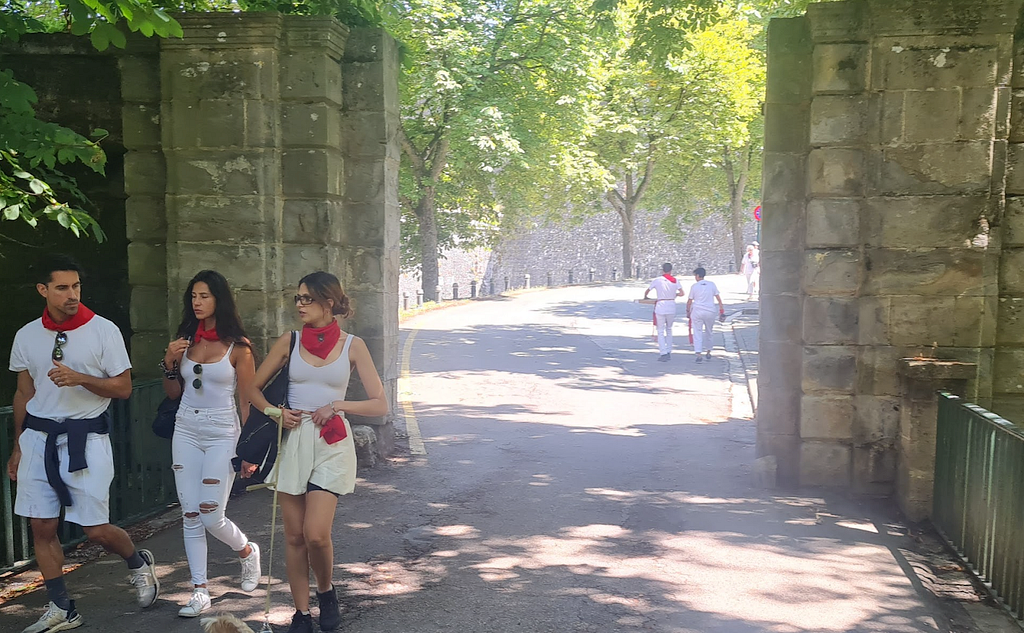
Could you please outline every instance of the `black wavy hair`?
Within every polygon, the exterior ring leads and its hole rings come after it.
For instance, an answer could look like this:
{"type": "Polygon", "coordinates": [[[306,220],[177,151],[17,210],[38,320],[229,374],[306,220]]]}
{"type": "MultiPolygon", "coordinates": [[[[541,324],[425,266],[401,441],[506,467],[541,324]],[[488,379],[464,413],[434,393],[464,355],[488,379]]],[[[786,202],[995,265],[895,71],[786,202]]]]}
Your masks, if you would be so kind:
{"type": "Polygon", "coordinates": [[[230,287],[225,277],[217,271],[203,269],[192,278],[183,294],[182,320],[177,329],[177,336],[185,338],[193,337],[199,324],[192,305],[192,294],[195,284],[201,282],[206,283],[215,300],[215,310],[216,330],[220,339],[226,343],[233,343],[251,347],[242,325],[230,287]]]}

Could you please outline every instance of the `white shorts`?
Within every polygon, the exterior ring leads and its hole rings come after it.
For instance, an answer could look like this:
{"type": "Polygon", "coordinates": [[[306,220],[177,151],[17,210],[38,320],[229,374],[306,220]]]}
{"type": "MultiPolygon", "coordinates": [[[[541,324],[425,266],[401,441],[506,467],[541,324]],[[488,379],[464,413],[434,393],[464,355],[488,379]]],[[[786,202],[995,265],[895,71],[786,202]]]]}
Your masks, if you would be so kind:
{"type": "Polygon", "coordinates": [[[279,492],[292,495],[302,495],[306,493],[310,484],[338,495],[345,495],[354,492],[356,476],[356,458],[354,440],[351,427],[346,419],[347,438],[330,445],[320,437],[320,427],[315,424],[309,414],[303,413],[299,427],[285,431],[274,467],[267,480],[275,483],[279,492]]]}
{"type": "MultiPolygon", "coordinates": [[[[89,433],[86,443],[85,454],[88,467],[73,473],[67,472],[69,460],[66,435],[60,436],[56,442],[60,464],[60,475],[70,491],[72,503],[65,511],[65,520],[86,527],[109,524],[109,496],[114,474],[112,449],[108,434],[89,433]]],[[[37,430],[25,429],[20,438],[19,444],[22,454],[17,474],[17,493],[15,505],[15,515],[32,518],[56,518],[60,516],[61,504],[56,492],[49,483],[46,476],[44,455],[47,435],[37,430]]]]}

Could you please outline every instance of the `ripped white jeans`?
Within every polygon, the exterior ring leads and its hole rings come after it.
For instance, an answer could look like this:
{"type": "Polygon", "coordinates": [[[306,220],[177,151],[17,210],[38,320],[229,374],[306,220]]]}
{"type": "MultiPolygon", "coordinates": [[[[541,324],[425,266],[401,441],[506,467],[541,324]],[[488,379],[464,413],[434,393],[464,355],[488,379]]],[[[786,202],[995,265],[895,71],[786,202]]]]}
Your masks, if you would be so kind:
{"type": "Polygon", "coordinates": [[[221,409],[191,409],[181,406],[178,411],[172,442],[172,464],[177,492],[183,515],[184,546],[194,585],[202,585],[207,583],[207,561],[208,555],[207,532],[237,552],[243,549],[248,542],[246,535],[224,515],[234,476],[231,464],[240,430],[237,412],[233,407],[221,409]]]}

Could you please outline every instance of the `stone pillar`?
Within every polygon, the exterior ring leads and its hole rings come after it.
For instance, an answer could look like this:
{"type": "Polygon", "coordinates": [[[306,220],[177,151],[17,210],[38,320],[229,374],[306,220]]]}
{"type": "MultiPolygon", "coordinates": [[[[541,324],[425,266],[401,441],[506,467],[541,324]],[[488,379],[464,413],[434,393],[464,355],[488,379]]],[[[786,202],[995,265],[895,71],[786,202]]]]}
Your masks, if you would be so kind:
{"type": "MultiPolygon", "coordinates": [[[[292,298],[298,280],[304,275],[321,269],[338,275],[344,288],[350,292],[342,244],[345,231],[345,212],[343,208],[344,170],[342,127],[342,74],[341,61],[349,30],[331,17],[286,16],[284,20],[280,66],[281,115],[280,136],[282,151],[282,193],[284,198],[282,219],[283,273],[279,308],[281,331],[292,327],[296,320],[292,298]]],[[[353,324],[345,322],[342,327],[350,331],[353,324]]]]}
{"type": "Polygon", "coordinates": [[[800,430],[802,442],[800,480],[803,485],[849,487],[854,459],[854,434],[859,431],[854,402],[857,379],[859,308],[855,296],[860,278],[859,225],[865,185],[865,121],[868,49],[861,2],[845,2],[826,7],[818,6],[807,13],[814,47],[812,58],[812,99],[810,113],[807,195],[802,261],[803,317],[803,371],[800,430]]]}
{"type": "Polygon", "coordinates": [[[1005,205],[999,231],[993,231],[1000,240],[1000,271],[998,285],[998,306],[996,332],[996,345],[993,368],[991,410],[1016,424],[1024,424],[1024,381],[1019,379],[1024,372],[1024,266],[1024,36],[1018,32],[1014,38],[1010,96],[1008,112],[996,110],[996,127],[1008,124],[1008,150],[1005,186],[1005,205]]]}
{"type": "Polygon", "coordinates": [[[778,272],[763,277],[760,302],[762,318],[759,346],[759,356],[762,369],[758,378],[757,449],[759,456],[776,456],[779,467],[778,480],[783,486],[799,483],[800,445],[801,345],[802,318],[800,284],[806,182],[806,157],[808,150],[808,121],[811,95],[810,72],[812,46],[806,19],[772,20],[769,29],[767,92],[765,111],[766,141],[763,174],[764,189],[762,243],[762,260],[764,267],[778,272]]]}
{"type": "MultiPolygon", "coordinates": [[[[344,186],[344,221],[342,235],[344,281],[355,303],[356,314],[352,321],[352,331],[366,342],[385,387],[392,413],[381,418],[358,418],[360,422],[372,425],[376,434],[378,451],[387,454],[394,441],[393,418],[397,405],[398,335],[399,220],[398,181],[400,150],[397,135],[399,122],[398,57],[396,42],[381,29],[356,28],[350,33],[342,65],[344,104],[342,114],[342,149],[345,163],[344,186]]],[[[361,393],[361,385],[355,384],[351,388],[361,393]]]]}
{"type": "Polygon", "coordinates": [[[1014,147],[1007,148],[1015,31],[1021,0],[861,0],[810,5],[806,18],[773,22],[770,30],[764,188],[762,320],[759,449],[762,455],[779,455],[780,468],[798,463],[798,481],[805,485],[849,487],[858,492],[887,493],[895,487],[901,389],[899,360],[910,356],[967,362],[977,372],[965,396],[983,405],[993,397],[1011,407],[1024,403],[1024,390],[1015,378],[1024,367],[1024,325],[1017,325],[1024,256],[1004,247],[1004,239],[1017,240],[1006,192],[1024,194],[1024,185],[1013,180],[1014,147]],[[797,433],[799,460],[780,452],[797,433]]]}
{"type": "Polygon", "coordinates": [[[124,177],[126,200],[126,234],[129,241],[128,252],[129,282],[131,286],[130,319],[133,333],[130,342],[134,378],[151,378],[160,376],[158,365],[170,335],[170,320],[177,317],[170,308],[167,286],[167,229],[165,199],[166,167],[161,147],[161,90],[159,49],[156,41],[133,39],[130,54],[117,57],[121,79],[122,115],[125,154],[124,177]]]}
{"type": "Polygon", "coordinates": [[[180,311],[180,297],[190,278],[200,269],[211,268],[223,273],[232,285],[246,330],[258,350],[265,350],[269,340],[279,334],[280,295],[283,284],[280,252],[282,171],[278,124],[281,119],[279,80],[279,51],[283,17],[273,13],[237,14],[219,13],[180,16],[185,36],[181,39],[165,38],[161,43],[163,149],[167,164],[168,279],[170,314],[180,311]]]}
{"type": "Polygon", "coordinates": [[[977,378],[977,366],[972,363],[918,359],[902,359],[899,365],[900,382],[902,389],[898,444],[896,491],[897,502],[905,517],[911,521],[920,522],[930,517],[932,508],[936,446],[937,412],[937,391],[942,390],[961,395],[973,390],[969,383],[977,378]]]}

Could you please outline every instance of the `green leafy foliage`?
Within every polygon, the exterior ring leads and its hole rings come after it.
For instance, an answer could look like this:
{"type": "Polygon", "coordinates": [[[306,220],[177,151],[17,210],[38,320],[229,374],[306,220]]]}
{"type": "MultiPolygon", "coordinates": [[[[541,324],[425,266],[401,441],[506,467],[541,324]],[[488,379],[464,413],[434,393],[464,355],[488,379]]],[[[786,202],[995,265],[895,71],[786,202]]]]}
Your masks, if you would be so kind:
{"type": "MultiPolygon", "coordinates": [[[[71,129],[38,119],[34,109],[37,97],[31,87],[17,80],[11,71],[0,68],[0,214],[0,218],[7,221],[21,220],[34,227],[43,219],[53,221],[76,236],[88,235],[99,241],[103,241],[104,234],[94,219],[84,210],[67,201],[85,202],[85,198],[73,181],[60,167],[76,163],[102,174],[107,160],[100,144],[107,134],[104,130],[93,130],[90,139],[71,129]]],[[[15,41],[30,32],[65,30],[75,35],[88,37],[95,48],[102,51],[110,47],[123,48],[127,45],[127,33],[136,32],[146,36],[181,37],[181,26],[161,8],[147,1],[137,0],[59,0],[55,2],[22,2],[11,0],[0,6],[0,41],[15,41]]]]}
{"type": "Polygon", "coordinates": [[[403,262],[420,264],[425,292],[429,299],[436,283],[436,262],[439,248],[453,244],[472,245],[487,241],[523,208],[542,204],[546,194],[559,184],[554,176],[567,159],[582,126],[587,124],[578,94],[590,92],[593,42],[586,4],[572,0],[527,0],[481,3],[470,0],[418,0],[411,2],[397,19],[385,22],[403,44],[404,74],[401,84],[403,168],[400,188],[403,206],[403,262]]]}

